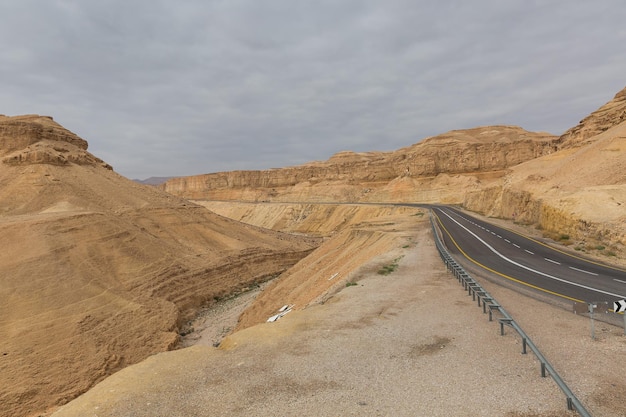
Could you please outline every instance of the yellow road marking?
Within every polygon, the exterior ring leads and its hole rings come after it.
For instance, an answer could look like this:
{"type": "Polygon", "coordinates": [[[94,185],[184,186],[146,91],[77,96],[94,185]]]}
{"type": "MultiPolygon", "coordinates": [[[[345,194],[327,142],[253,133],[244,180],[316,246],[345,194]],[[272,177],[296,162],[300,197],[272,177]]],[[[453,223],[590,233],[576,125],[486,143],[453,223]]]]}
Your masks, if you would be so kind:
{"type": "Polygon", "coordinates": [[[435,213],[438,222],[442,228],[449,237],[456,247],[462,254],[466,258],[473,263],[488,271],[514,282],[527,286],[536,290],[541,291],[563,298],[573,301],[578,302],[584,302],[584,301],[555,292],[532,284],[526,282],[521,280],[502,273],[486,266],[475,260],[465,253],[457,243],[443,224],[439,216],[435,213]]]}

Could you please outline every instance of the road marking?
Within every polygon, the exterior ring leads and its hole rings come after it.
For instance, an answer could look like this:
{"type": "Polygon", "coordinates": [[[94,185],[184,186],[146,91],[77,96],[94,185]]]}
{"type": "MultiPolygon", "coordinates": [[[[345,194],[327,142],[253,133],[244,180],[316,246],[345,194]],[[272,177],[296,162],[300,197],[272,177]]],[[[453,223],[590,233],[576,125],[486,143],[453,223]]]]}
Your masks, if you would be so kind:
{"type": "Polygon", "coordinates": [[[596,273],[584,270],[573,267],[570,266],[569,268],[576,271],[592,275],[597,276],[599,275],[596,273]]]}
{"type": "Polygon", "coordinates": [[[626,281],[625,281],[618,279],[612,279],[615,281],[626,284],[626,281]]]}
{"type": "Polygon", "coordinates": [[[511,241],[507,239],[506,239],[505,238],[505,242],[509,243],[510,245],[511,241]]]}
{"type": "Polygon", "coordinates": [[[498,238],[502,238],[502,236],[498,235],[497,236],[498,238]]]}
{"type": "Polygon", "coordinates": [[[513,242],[513,246],[519,249],[522,248],[520,246],[514,243],[513,242]]]}
{"type": "Polygon", "coordinates": [[[548,258],[544,258],[544,260],[545,260],[552,263],[559,265],[561,265],[561,263],[550,259],[548,258]]]}
{"type": "Polygon", "coordinates": [[[530,253],[528,254],[534,255],[534,252],[532,252],[529,250],[525,249],[525,252],[530,253]]]}
{"type": "Polygon", "coordinates": [[[496,255],[508,262],[516,266],[542,276],[577,287],[620,298],[625,298],[624,295],[616,294],[581,284],[574,282],[535,270],[529,267],[514,261],[511,259],[506,257],[474,233],[461,224],[440,208],[439,211],[479,241],[496,255]]]}

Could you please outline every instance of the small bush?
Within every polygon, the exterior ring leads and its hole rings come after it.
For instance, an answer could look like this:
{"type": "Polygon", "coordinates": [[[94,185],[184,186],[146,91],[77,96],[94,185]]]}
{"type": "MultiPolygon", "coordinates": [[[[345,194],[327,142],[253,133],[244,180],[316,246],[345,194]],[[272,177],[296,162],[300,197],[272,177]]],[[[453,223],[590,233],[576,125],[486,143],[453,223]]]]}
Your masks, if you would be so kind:
{"type": "Polygon", "coordinates": [[[348,281],[350,282],[346,282],[346,287],[355,286],[359,285],[355,282],[352,282],[348,281]]]}
{"type": "Polygon", "coordinates": [[[388,275],[396,270],[398,266],[398,264],[399,260],[403,257],[399,257],[399,258],[394,259],[392,263],[384,266],[379,269],[378,274],[383,275],[388,275]]]}

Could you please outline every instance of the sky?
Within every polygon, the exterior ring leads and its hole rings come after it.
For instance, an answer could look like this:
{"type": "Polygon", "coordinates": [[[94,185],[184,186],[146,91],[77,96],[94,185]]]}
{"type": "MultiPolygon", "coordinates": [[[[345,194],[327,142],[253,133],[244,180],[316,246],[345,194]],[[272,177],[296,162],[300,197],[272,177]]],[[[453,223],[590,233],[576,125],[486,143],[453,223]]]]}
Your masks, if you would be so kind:
{"type": "Polygon", "coordinates": [[[133,180],[157,176],[183,176],[222,171],[277,168],[327,159],[338,151],[391,151],[450,130],[502,124],[520,126],[528,130],[560,134],[608,101],[626,85],[626,27],[623,0],[578,1],[574,0],[187,0],[0,0],[0,115],[38,114],[52,116],[57,122],[89,142],[89,151],[113,166],[115,171],[133,180]]]}

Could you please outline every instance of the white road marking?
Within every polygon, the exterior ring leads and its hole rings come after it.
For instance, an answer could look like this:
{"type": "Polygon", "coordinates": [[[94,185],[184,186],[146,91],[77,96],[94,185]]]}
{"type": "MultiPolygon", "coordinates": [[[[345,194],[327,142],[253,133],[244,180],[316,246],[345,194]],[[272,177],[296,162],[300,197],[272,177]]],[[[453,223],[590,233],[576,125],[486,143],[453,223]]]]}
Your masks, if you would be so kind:
{"type": "Polygon", "coordinates": [[[561,265],[561,263],[550,259],[548,258],[544,258],[544,260],[545,260],[552,263],[559,265],[561,265]]]}
{"type": "Polygon", "coordinates": [[[618,279],[612,279],[615,281],[626,284],[626,281],[625,281],[618,279]]]}
{"type": "Polygon", "coordinates": [[[530,253],[528,254],[534,255],[534,252],[528,251],[530,250],[525,249],[525,252],[530,253]]]}
{"type": "Polygon", "coordinates": [[[580,269],[573,267],[570,266],[569,268],[576,271],[592,275],[597,276],[599,274],[588,271],[580,269]]]}
{"type": "Polygon", "coordinates": [[[505,242],[509,243],[510,245],[511,241],[507,239],[506,239],[505,238],[505,242]]]}
{"type": "Polygon", "coordinates": [[[513,246],[519,249],[520,248],[522,248],[520,246],[514,243],[513,242],[513,246]]]}
{"type": "Polygon", "coordinates": [[[507,258],[474,233],[465,227],[442,210],[440,208],[439,211],[459,226],[465,230],[479,241],[495,254],[506,261],[521,268],[545,277],[577,287],[621,298],[626,298],[626,296],[612,293],[577,283],[538,271],[507,258]]]}

